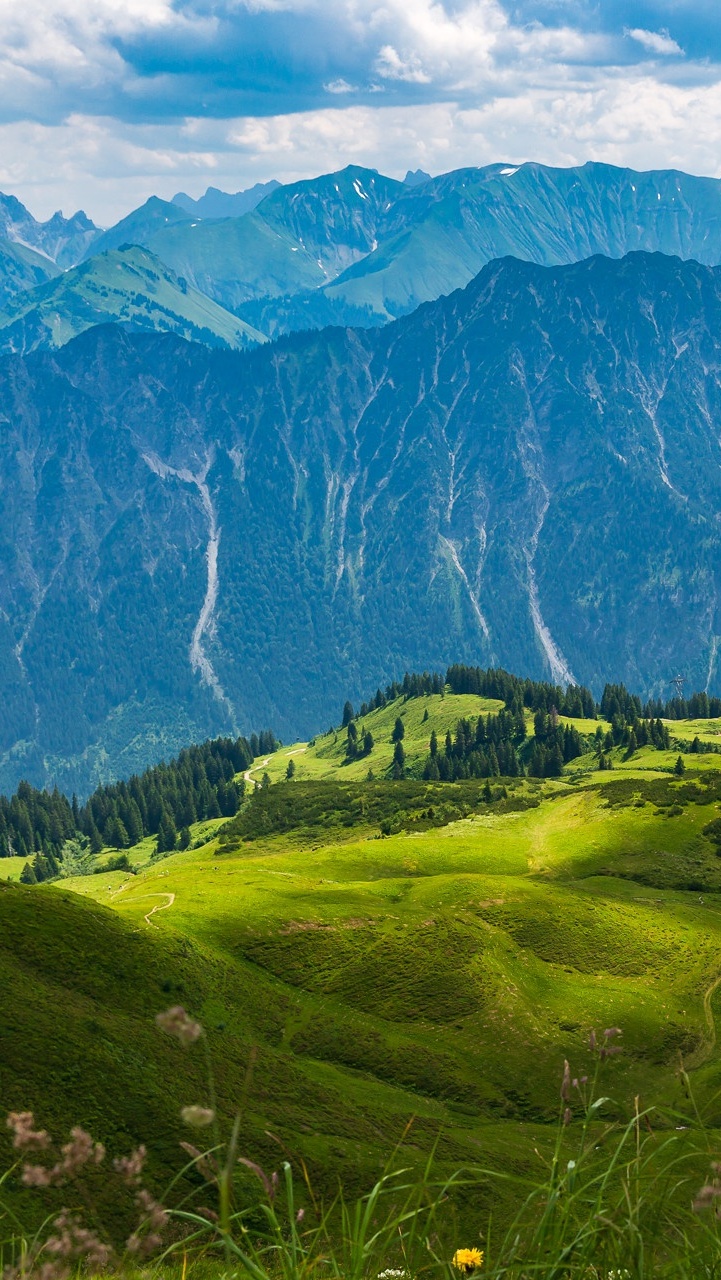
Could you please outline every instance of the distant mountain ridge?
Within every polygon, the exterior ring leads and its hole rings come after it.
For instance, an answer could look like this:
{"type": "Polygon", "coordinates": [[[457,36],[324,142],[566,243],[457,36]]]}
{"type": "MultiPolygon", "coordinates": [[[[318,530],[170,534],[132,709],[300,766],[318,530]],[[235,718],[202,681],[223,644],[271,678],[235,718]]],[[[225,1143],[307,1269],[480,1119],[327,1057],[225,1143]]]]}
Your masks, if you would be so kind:
{"type": "Polygon", "coordinates": [[[211,351],[167,335],[128,334],[113,326],[91,330],[57,353],[5,358],[0,367],[0,599],[0,779],[5,790],[22,776],[82,790],[109,773],[130,772],[187,741],[258,723],[273,723],[284,740],[305,735],[334,715],[344,696],[359,697],[400,671],[466,660],[599,687],[612,678],[649,695],[660,694],[680,664],[691,686],[718,693],[721,626],[721,270],[660,255],[635,254],[550,268],[508,258],[488,265],[470,285],[384,328],[295,335],[246,353],[211,351]]]}
{"type": "Polygon", "coordinates": [[[34,250],[42,254],[60,267],[74,265],[88,250],[101,233],[83,211],[79,211],[68,220],[58,211],[47,222],[38,222],[17,198],[0,193],[0,237],[34,250]]]}
{"type": "Polygon", "coordinates": [[[196,290],[148,251],[138,247],[125,245],[99,254],[47,282],[13,299],[0,314],[0,353],[29,352],[39,348],[58,348],[90,327],[112,321],[125,324],[134,329],[168,332],[212,346],[240,348],[265,340],[261,334],[196,290]]]}
{"type": "Polygon", "coordinates": [[[39,263],[18,262],[9,245],[22,243],[48,263],[46,275],[130,243],[148,250],[191,287],[266,336],[332,325],[376,326],[413,311],[419,305],[466,285],[487,262],[508,255],[549,266],[578,261],[598,253],[619,258],[632,251],[660,252],[713,265],[721,262],[721,181],[671,171],[639,172],[596,163],[561,170],[529,162],[462,169],[433,178],[418,169],[401,182],[358,166],[286,185],[272,182],[230,195],[211,188],[197,201],[180,192],[173,202],[154,197],[103,232],[81,215],[37,224],[17,200],[0,197],[0,301],[3,307],[45,280],[39,263]]]}
{"type": "Polygon", "coordinates": [[[282,184],[274,180],[263,183],[257,183],[250,188],[234,193],[228,193],[209,185],[204,195],[195,200],[181,191],[172,197],[172,202],[185,210],[192,215],[207,218],[216,218],[237,217],[253,210],[263,198],[282,184]]]}
{"type": "Polygon", "coordinates": [[[400,182],[359,166],[276,188],[242,218],[198,219],[198,211],[152,200],[103,236],[101,248],[129,239],[143,244],[203,292],[268,335],[333,324],[376,325],[412,311],[417,306],[467,284],[487,262],[507,254],[548,265],[581,260],[598,253],[618,257],[635,250],[673,254],[712,265],[721,262],[721,181],[672,171],[638,172],[597,163],[566,169],[499,163],[480,168],[462,169],[433,178],[418,172],[400,182]]]}

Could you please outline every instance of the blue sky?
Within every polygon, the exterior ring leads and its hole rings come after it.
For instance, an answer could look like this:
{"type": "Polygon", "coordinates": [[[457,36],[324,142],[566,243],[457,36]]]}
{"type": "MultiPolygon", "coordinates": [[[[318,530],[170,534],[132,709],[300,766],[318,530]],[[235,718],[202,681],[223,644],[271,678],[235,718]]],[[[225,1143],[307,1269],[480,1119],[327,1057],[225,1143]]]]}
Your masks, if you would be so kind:
{"type": "Polygon", "coordinates": [[[673,166],[721,177],[721,20],[709,0],[329,0],[22,0],[0,0],[0,188],[19,195],[39,217],[80,207],[106,225],[153,193],[168,197],[181,188],[196,196],[209,185],[235,190],[272,177],[287,181],[357,162],[397,176],[418,165],[434,173],[467,164],[533,159],[563,165],[597,159],[644,168],[673,166]]]}

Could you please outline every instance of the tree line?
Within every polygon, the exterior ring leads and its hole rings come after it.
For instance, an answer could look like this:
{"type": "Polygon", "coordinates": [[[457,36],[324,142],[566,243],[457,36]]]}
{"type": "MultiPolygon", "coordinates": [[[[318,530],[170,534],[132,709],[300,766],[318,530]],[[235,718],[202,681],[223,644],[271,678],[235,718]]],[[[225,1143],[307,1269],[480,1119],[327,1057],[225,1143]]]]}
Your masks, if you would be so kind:
{"type": "Polygon", "coordinates": [[[520,711],[525,708],[535,711],[541,710],[550,713],[554,707],[560,716],[593,719],[597,718],[597,708],[592,693],[585,687],[571,684],[566,688],[548,683],[515,676],[500,668],[483,669],[455,664],[447,669],[446,681],[452,692],[460,694],[472,694],[503,701],[510,711],[520,711]]]}
{"type": "Polygon", "coordinates": [[[584,740],[574,726],[561,724],[557,710],[553,707],[548,714],[540,708],[535,714],[533,739],[527,741],[526,723],[522,711],[500,710],[498,714],[480,715],[474,723],[465,717],[458,721],[454,733],[447,731],[444,744],[440,747],[435,731],[431,735],[428,756],[423,769],[423,778],[429,780],[458,781],[469,778],[514,777],[526,775],[537,777],[556,777],[561,775],[565,764],[581,755],[587,749],[584,740]]]}
{"type": "Polygon", "coordinates": [[[123,851],[148,836],[155,836],[157,852],[167,852],[190,845],[190,825],[201,820],[235,815],[244,791],[244,783],[235,776],[250,767],[257,755],[273,752],[279,745],[270,730],[247,738],[222,737],[182,750],[176,759],[153,767],[125,781],[100,786],[82,806],[74,795],[71,802],[57,790],[41,791],[22,781],[12,798],[0,797],[0,857],[17,856],[28,858],[29,872],[25,879],[44,880],[59,873],[65,842],[80,837],[94,854],[107,847],[123,851]]]}

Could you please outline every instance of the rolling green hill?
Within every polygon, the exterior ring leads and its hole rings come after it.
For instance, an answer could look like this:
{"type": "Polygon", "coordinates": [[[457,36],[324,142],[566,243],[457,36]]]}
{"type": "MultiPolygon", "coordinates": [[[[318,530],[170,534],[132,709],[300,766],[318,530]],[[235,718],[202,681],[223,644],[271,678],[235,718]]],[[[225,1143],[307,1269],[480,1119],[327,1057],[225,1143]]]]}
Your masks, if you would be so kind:
{"type": "MultiPolygon", "coordinates": [[[[458,783],[388,778],[394,723],[401,717],[408,765],[420,769],[430,736],[500,707],[497,701],[447,693],[393,701],[363,717],[376,742],[366,760],[345,765],[340,731],[257,758],[245,774],[247,782],[279,779],[253,788],[235,818],[192,828],[199,847],[158,858],[148,840],[128,853],[133,870],[97,873],[42,886],[0,885],[0,1076],[7,1105],[35,1108],[44,1124],[87,1123],[116,1151],[141,1138],[154,1146],[158,1177],[173,1166],[182,1103],[204,1100],[201,1057],[175,1054],[151,1022],[155,1011],[181,1000],[208,1028],[225,1116],[235,1109],[252,1045],[258,1049],[243,1132],[244,1150],[255,1159],[275,1160],[269,1129],[310,1162],[313,1178],[327,1186],[339,1170],[353,1187],[374,1176],[411,1115],[416,1117],[406,1158],[418,1162],[437,1138],[440,1164],[507,1161],[517,1171],[528,1170],[551,1141],[564,1056],[577,1074],[587,1070],[589,1030],[621,1026],[623,1053],[603,1070],[609,1117],[627,1114],[633,1099],[686,1106],[676,1069],[680,1057],[692,1075],[697,1102],[711,1128],[720,1127],[716,999],[721,949],[721,861],[712,823],[721,815],[721,775],[714,756],[685,751],[683,777],[674,773],[679,741],[719,739],[721,721],[669,722],[671,751],[610,749],[613,768],[599,773],[591,751],[572,761],[560,778],[469,779],[458,783]],[[296,777],[281,782],[292,758],[296,777]]],[[[573,721],[584,736],[613,728],[603,721],[573,721]]]]}
{"type": "Polygon", "coordinates": [[[41,348],[58,348],[93,325],[112,322],[125,324],[137,330],[170,332],[207,345],[238,349],[265,340],[262,335],[195,289],[149,252],[136,246],[125,245],[94,257],[37,287],[27,290],[7,303],[0,315],[0,353],[26,352],[41,348]]]}

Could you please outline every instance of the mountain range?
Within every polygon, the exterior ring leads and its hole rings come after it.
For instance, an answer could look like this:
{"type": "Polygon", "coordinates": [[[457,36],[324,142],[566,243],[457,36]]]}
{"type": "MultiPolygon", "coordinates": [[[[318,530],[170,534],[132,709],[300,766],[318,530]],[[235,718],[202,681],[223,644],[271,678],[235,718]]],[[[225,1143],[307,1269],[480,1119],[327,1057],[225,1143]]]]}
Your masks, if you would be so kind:
{"type": "Polygon", "coordinates": [[[365,696],[389,676],[427,663],[438,669],[459,660],[506,666],[599,689],[608,678],[622,679],[644,694],[659,694],[680,664],[693,686],[717,692],[721,545],[721,269],[657,254],[637,253],[551,268],[508,258],[488,264],[468,286],[384,327],[292,335],[246,352],[215,351],[170,335],[132,334],[116,326],[94,327],[57,352],[5,357],[0,365],[0,670],[2,787],[24,776],[84,791],[98,778],[133,770],[194,737],[269,723],[285,739],[308,734],[333,715],[344,695],[365,696]]]}
{"type": "MultiPolygon", "coordinates": [[[[418,170],[399,181],[357,166],[284,186],[272,181],[231,195],[210,187],[197,201],[181,192],[170,202],[154,196],[109,229],[101,231],[82,213],[38,223],[14,197],[0,196],[0,327],[46,303],[42,288],[63,271],[83,265],[82,289],[99,294],[105,286],[105,253],[134,245],[154,254],[166,270],[265,337],[329,325],[376,326],[413,311],[419,305],[465,285],[490,261],[507,255],[549,266],[578,261],[598,253],[619,258],[632,251],[664,252],[711,265],[721,262],[721,181],[672,171],[639,172],[596,163],[561,170],[526,162],[463,169],[432,178],[418,170]]],[[[34,326],[37,343],[51,346],[77,332],[75,294],[69,290],[70,323],[64,323],[64,302],[58,301],[58,323],[34,326]]],[[[211,344],[221,340],[224,324],[208,326],[211,344]]],[[[172,305],[167,331],[179,331],[172,305]]],[[[136,312],[132,307],[124,322],[135,325],[136,312]]]]}

